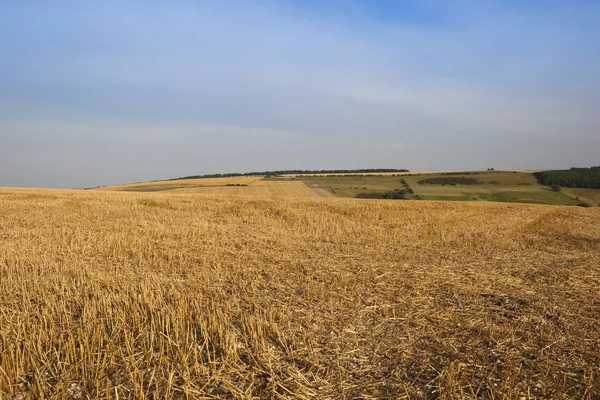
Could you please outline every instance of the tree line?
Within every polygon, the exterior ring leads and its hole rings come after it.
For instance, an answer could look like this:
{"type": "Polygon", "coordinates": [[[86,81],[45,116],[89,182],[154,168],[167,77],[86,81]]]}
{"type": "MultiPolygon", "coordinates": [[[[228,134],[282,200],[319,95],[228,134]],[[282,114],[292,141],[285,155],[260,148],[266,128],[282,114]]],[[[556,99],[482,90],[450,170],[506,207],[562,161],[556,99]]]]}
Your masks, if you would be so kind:
{"type": "Polygon", "coordinates": [[[460,177],[444,177],[430,178],[418,181],[418,184],[447,185],[476,185],[484,183],[474,178],[467,178],[462,176],[460,177]]]}
{"type": "Polygon", "coordinates": [[[597,166],[589,168],[572,168],[568,170],[552,170],[537,172],[533,174],[535,176],[539,183],[548,186],[553,186],[579,188],[589,188],[600,189],[600,166],[597,166]]]}
{"type": "Polygon", "coordinates": [[[408,193],[406,190],[396,189],[395,190],[389,191],[383,193],[373,192],[367,192],[359,193],[354,197],[358,198],[379,199],[391,199],[398,200],[407,199],[406,195],[408,193]]]}
{"type": "Polygon", "coordinates": [[[194,175],[169,179],[172,180],[194,179],[205,178],[219,178],[230,177],[253,176],[273,176],[293,174],[297,175],[302,174],[337,174],[342,173],[347,174],[354,173],[358,174],[373,173],[392,173],[411,172],[407,169],[395,169],[382,168],[378,169],[352,169],[322,170],[280,170],[256,172],[238,173],[212,174],[198,175],[194,175]]]}

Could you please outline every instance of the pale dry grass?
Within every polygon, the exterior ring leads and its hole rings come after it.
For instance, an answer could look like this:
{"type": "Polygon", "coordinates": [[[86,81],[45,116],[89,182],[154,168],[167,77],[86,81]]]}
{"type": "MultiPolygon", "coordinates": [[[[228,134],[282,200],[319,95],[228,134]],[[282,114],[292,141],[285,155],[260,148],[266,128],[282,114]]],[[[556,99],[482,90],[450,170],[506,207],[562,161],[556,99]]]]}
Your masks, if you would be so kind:
{"type": "Polygon", "coordinates": [[[0,397],[4,399],[73,398],[165,398],[434,399],[597,399],[600,392],[600,209],[489,203],[405,202],[320,198],[292,199],[82,191],[0,190],[0,397]]]}
{"type": "Polygon", "coordinates": [[[303,182],[295,181],[284,182],[274,181],[257,181],[245,186],[230,186],[208,187],[200,187],[175,189],[174,192],[181,193],[209,194],[224,195],[240,195],[261,196],[306,197],[317,197],[318,195],[312,190],[306,186],[303,182]]]}
{"type": "Polygon", "coordinates": [[[258,181],[263,178],[260,176],[242,176],[238,177],[210,178],[186,179],[159,181],[138,183],[104,187],[96,189],[94,190],[113,191],[135,191],[140,189],[149,191],[158,190],[165,190],[171,188],[202,186],[225,186],[229,184],[250,184],[258,181]]]}

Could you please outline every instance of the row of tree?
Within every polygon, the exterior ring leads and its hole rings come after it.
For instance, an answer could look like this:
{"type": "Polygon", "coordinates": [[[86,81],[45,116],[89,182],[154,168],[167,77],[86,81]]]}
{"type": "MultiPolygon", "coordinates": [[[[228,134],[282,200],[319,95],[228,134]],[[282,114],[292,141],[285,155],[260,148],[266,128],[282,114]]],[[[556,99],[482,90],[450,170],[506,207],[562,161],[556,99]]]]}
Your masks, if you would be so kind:
{"type": "Polygon", "coordinates": [[[600,189],[600,166],[588,168],[572,168],[568,170],[552,170],[537,172],[534,175],[540,184],[555,187],[590,188],[600,189]]]}
{"type": "Polygon", "coordinates": [[[444,185],[476,185],[484,183],[474,178],[469,178],[462,176],[460,177],[442,177],[430,178],[418,181],[418,184],[423,184],[444,185]]]}
{"type": "Polygon", "coordinates": [[[355,196],[357,198],[382,199],[393,199],[398,200],[407,198],[406,196],[409,191],[398,189],[382,193],[374,192],[366,192],[360,193],[355,196]]]}
{"type": "Polygon", "coordinates": [[[345,169],[331,170],[281,170],[243,173],[210,174],[200,175],[194,175],[170,179],[174,180],[208,178],[235,177],[244,176],[273,176],[293,174],[297,175],[302,174],[337,174],[341,173],[345,174],[386,173],[392,173],[411,172],[406,169],[393,169],[381,168],[379,169],[353,169],[349,170],[345,169]]]}

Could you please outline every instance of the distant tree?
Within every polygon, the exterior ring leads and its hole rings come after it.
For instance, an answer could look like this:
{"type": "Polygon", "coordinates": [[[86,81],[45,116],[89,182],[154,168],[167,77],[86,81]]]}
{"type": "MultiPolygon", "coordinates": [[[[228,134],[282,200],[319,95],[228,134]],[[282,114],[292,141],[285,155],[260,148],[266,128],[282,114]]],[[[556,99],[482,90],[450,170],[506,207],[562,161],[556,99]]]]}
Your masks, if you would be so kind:
{"type": "Polygon", "coordinates": [[[560,186],[556,184],[553,184],[550,186],[552,190],[556,192],[560,192],[561,191],[561,187],[560,186]]]}
{"type": "Polygon", "coordinates": [[[360,193],[355,196],[357,198],[384,199],[393,199],[395,200],[406,199],[405,195],[406,191],[398,189],[382,193],[372,192],[364,192],[360,193]]]}
{"type": "Polygon", "coordinates": [[[379,169],[366,169],[346,170],[342,169],[336,170],[287,170],[265,171],[259,171],[243,173],[233,173],[217,174],[197,175],[187,176],[170,179],[173,180],[192,179],[203,178],[218,178],[227,177],[250,176],[260,176],[275,177],[279,175],[286,175],[290,174],[294,175],[303,174],[301,175],[318,174],[337,174],[341,173],[348,174],[356,174],[353,176],[357,176],[360,174],[387,173],[398,172],[409,172],[409,169],[397,169],[381,168],[379,169]]]}
{"type": "Polygon", "coordinates": [[[551,170],[533,173],[539,183],[548,186],[557,185],[563,187],[586,188],[591,188],[600,189],[600,167],[593,167],[589,168],[572,168],[569,170],[551,170]]]}
{"type": "Polygon", "coordinates": [[[463,176],[461,177],[445,177],[431,178],[418,181],[418,184],[423,184],[444,185],[476,185],[484,183],[474,178],[467,178],[463,176]]]}

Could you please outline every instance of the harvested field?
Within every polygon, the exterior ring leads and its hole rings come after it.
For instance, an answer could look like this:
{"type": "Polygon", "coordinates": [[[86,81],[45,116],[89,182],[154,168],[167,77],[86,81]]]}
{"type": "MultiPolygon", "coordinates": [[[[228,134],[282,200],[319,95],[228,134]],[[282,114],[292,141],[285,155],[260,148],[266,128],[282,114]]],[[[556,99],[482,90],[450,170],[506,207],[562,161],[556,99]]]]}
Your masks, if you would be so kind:
{"type": "Polygon", "coordinates": [[[0,399],[68,398],[73,399],[160,398],[203,399],[209,398],[388,399],[597,399],[600,392],[600,209],[518,204],[357,200],[347,199],[198,196],[174,192],[154,193],[0,189],[0,399]]]}
{"type": "Polygon", "coordinates": [[[216,195],[240,195],[263,196],[301,197],[314,197],[319,196],[315,192],[308,188],[304,183],[295,181],[286,182],[268,181],[257,181],[246,186],[230,186],[181,188],[173,191],[176,193],[215,194],[216,195]]]}
{"type": "Polygon", "coordinates": [[[314,197],[319,196],[315,192],[308,188],[304,183],[296,181],[263,181],[261,177],[247,176],[249,177],[206,178],[152,182],[137,184],[107,187],[96,190],[111,191],[148,192],[163,192],[197,194],[234,195],[267,196],[300,197],[314,197]],[[243,185],[241,186],[227,186],[229,185],[243,185]]]}
{"type": "Polygon", "coordinates": [[[225,186],[229,184],[250,184],[263,178],[259,176],[242,176],[240,177],[210,178],[188,179],[171,180],[119,185],[100,188],[94,190],[115,191],[141,191],[145,192],[156,191],[163,191],[176,189],[196,187],[225,186]]]}

